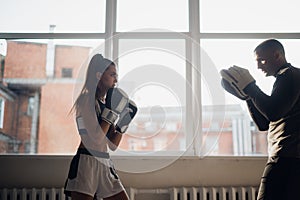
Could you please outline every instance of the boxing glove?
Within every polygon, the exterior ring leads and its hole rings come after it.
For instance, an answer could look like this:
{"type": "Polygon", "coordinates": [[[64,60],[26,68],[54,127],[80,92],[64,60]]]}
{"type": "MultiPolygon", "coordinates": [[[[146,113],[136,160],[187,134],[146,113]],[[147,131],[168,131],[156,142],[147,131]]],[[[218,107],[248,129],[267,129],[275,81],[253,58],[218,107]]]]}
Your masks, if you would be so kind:
{"type": "Polygon", "coordinates": [[[237,97],[242,100],[246,100],[250,97],[243,92],[238,89],[227,80],[223,78],[221,80],[221,84],[224,89],[228,92],[236,97],[237,97]]]}
{"type": "Polygon", "coordinates": [[[118,88],[110,88],[107,93],[106,96],[105,103],[105,107],[102,111],[101,116],[102,120],[103,120],[110,124],[114,124],[118,118],[120,113],[121,113],[125,110],[124,109],[128,107],[129,100],[128,96],[122,89],[118,88]]]}
{"type": "Polygon", "coordinates": [[[116,129],[119,133],[123,133],[122,134],[126,132],[128,128],[130,123],[136,114],[138,109],[134,101],[130,100],[128,104],[128,107],[123,110],[123,111],[120,115],[119,119],[116,125],[116,129]]]}
{"type": "Polygon", "coordinates": [[[228,70],[224,69],[220,71],[222,78],[229,82],[232,86],[242,94],[244,95],[244,91],[243,91],[247,85],[248,86],[251,83],[255,82],[255,80],[252,76],[247,69],[240,67],[234,65],[234,66],[229,68],[228,70]]]}

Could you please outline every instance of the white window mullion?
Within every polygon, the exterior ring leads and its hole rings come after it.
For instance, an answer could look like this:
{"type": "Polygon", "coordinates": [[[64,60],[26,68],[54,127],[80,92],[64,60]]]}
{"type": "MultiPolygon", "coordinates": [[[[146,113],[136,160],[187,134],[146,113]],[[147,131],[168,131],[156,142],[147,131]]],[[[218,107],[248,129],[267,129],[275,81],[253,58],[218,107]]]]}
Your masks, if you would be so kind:
{"type": "Polygon", "coordinates": [[[191,54],[190,57],[191,64],[190,68],[191,76],[191,94],[188,95],[189,101],[191,101],[191,106],[187,110],[187,117],[191,118],[191,124],[187,125],[192,126],[191,131],[187,137],[192,137],[194,155],[201,156],[202,142],[202,123],[201,102],[201,79],[200,56],[199,33],[200,28],[199,17],[199,0],[189,0],[189,29],[190,35],[189,46],[191,54]]]}
{"type": "Polygon", "coordinates": [[[105,57],[111,59],[113,59],[114,55],[114,52],[118,52],[113,48],[114,46],[115,40],[114,35],[116,31],[116,20],[117,0],[107,0],[106,3],[106,16],[105,33],[106,37],[105,46],[105,57]]]}
{"type": "Polygon", "coordinates": [[[4,98],[0,98],[0,128],[3,128],[4,114],[5,103],[5,99],[4,98]]]}

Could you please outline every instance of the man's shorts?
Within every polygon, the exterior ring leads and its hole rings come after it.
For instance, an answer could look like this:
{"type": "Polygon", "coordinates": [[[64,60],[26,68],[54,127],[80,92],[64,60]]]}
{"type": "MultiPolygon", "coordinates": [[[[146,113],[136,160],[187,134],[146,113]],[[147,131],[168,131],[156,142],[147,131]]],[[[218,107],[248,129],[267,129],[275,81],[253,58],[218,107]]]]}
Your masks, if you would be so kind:
{"type": "Polygon", "coordinates": [[[85,149],[78,149],[77,154],[73,158],[71,162],[68,177],[65,184],[65,194],[70,197],[72,191],[81,193],[86,194],[95,198],[96,199],[100,199],[112,196],[121,192],[121,191],[125,190],[115,170],[112,162],[110,158],[108,153],[102,152],[92,152],[85,149]]]}

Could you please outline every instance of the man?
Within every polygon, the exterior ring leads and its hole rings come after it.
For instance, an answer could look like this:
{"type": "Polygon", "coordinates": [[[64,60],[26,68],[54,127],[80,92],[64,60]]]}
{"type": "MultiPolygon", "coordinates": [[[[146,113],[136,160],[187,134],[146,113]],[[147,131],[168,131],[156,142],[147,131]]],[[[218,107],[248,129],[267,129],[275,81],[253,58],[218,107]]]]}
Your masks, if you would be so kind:
{"type": "Polygon", "coordinates": [[[270,39],[263,42],[256,47],[254,52],[258,68],[262,70],[266,76],[274,76],[276,79],[270,96],[262,92],[256,84],[254,79],[250,74],[248,70],[240,67],[234,66],[220,72],[224,89],[241,99],[246,100],[248,107],[250,113],[259,130],[264,131],[268,130],[268,146],[269,156],[262,176],[257,200],[300,200],[300,69],[294,67],[286,61],[285,53],[283,45],[278,41],[274,39],[270,39]]]}

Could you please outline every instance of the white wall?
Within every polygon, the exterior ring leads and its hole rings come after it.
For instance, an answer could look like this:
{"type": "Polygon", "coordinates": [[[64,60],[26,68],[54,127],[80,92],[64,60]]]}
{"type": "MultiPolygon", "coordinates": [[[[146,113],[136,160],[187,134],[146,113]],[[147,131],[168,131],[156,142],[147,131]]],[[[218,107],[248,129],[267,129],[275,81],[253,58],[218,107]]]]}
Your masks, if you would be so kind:
{"type": "MultiPolygon", "coordinates": [[[[144,188],[166,188],[174,186],[258,186],[263,169],[266,161],[266,157],[207,157],[203,158],[189,157],[182,157],[178,159],[174,159],[174,157],[113,157],[119,175],[125,187],[144,188]],[[166,166],[156,171],[149,171],[154,166],[166,166]],[[144,173],[134,173],[131,171],[139,171],[144,173]],[[160,164],[171,163],[168,166],[160,164]]],[[[0,155],[0,188],[7,188],[16,187],[20,188],[27,187],[63,187],[68,171],[69,165],[72,156],[55,156],[51,155],[47,156],[33,155],[0,155]]]]}

